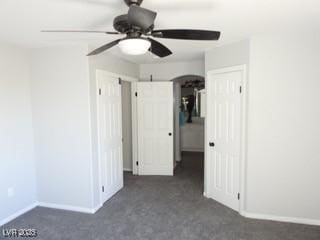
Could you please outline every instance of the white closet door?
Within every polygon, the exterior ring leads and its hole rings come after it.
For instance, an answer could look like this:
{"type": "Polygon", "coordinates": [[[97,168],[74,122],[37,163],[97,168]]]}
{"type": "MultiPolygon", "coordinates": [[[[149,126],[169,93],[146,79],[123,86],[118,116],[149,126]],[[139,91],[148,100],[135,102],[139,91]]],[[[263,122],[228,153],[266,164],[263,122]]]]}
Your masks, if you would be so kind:
{"type": "Polygon", "coordinates": [[[207,195],[221,203],[237,211],[239,210],[239,203],[238,196],[240,184],[240,145],[241,123],[241,97],[240,88],[243,75],[243,71],[218,72],[209,72],[207,83],[207,144],[207,162],[206,171],[208,175],[208,180],[207,195]]]}
{"type": "Polygon", "coordinates": [[[122,138],[122,117],[121,94],[121,86],[118,78],[110,77],[105,71],[97,71],[97,76],[99,89],[98,104],[98,112],[99,156],[100,160],[102,197],[103,202],[107,200],[123,187],[123,173],[122,138]]]}
{"type": "Polygon", "coordinates": [[[137,82],[137,101],[138,123],[138,153],[139,175],[173,175],[174,162],[173,157],[173,86],[172,82],[137,82]]]}

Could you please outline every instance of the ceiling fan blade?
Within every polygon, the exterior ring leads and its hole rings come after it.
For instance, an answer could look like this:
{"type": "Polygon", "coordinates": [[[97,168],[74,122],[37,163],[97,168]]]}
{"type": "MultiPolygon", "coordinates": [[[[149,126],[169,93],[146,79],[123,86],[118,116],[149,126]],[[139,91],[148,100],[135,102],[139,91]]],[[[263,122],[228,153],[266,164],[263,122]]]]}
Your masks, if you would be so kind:
{"type": "Polygon", "coordinates": [[[97,33],[114,34],[120,34],[119,32],[103,31],[99,31],[83,30],[43,30],[40,32],[56,33],[97,33]]]}
{"type": "Polygon", "coordinates": [[[151,32],[152,37],[165,38],[174,39],[193,40],[218,40],[220,37],[220,32],[218,31],[198,30],[184,29],[169,29],[165,30],[155,30],[151,32]]]}
{"type": "Polygon", "coordinates": [[[118,39],[118,40],[113,41],[98,48],[88,54],[87,56],[90,56],[99,54],[108,49],[118,44],[121,40],[122,39],[118,39]]]}
{"type": "Polygon", "coordinates": [[[145,30],[152,26],[154,23],[157,13],[147,9],[139,7],[140,6],[135,5],[131,5],[128,12],[128,21],[131,25],[142,28],[144,30],[145,30]]]}
{"type": "Polygon", "coordinates": [[[159,42],[153,39],[149,38],[147,39],[151,42],[151,46],[149,50],[149,51],[156,55],[160,57],[165,57],[171,55],[172,53],[168,48],[159,42]]]}

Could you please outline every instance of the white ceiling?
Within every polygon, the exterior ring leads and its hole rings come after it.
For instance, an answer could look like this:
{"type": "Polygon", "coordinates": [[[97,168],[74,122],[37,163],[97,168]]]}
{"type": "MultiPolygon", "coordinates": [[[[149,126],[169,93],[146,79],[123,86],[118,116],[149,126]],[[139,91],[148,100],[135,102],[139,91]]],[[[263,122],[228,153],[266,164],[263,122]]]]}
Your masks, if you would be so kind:
{"type": "MultiPolygon", "coordinates": [[[[300,30],[306,33],[311,30],[320,31],[320,0],[315,0],[144,0],[142,7],[157,11],[156,28],[186,28],[219,30],[223,33],[219,42],[172,40],[158,39],[174,52],[172,56],[162,59],[155,58],[150,54],[137,57],[131,57],[121,54],[117,46],[108,52],[130,61],[142,63],[198,59],[202,57],[205,50],[231,42],[247,38],[256,34],[284,31],[300,34],[300,30]]],[[[98,46],[119,37],[114,35],[71,33],[40,33],[41,29],[60,29],[113,30],[112,23],[114,17],[127,12],[128,8],[122,0],[0,0],[0,41],[8,42],[32,48],[70,43],[86,43],[92,46],[98,46]]]]}

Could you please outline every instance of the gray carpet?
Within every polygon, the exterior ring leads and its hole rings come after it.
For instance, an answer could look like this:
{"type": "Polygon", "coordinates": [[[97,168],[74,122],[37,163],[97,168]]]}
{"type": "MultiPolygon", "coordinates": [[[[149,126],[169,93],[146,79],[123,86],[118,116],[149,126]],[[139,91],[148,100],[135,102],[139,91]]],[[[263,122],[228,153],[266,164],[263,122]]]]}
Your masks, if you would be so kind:
{"type": "Polygon", "coordinates": [[[39,236],[35,239],[54,240],[64,239],[73,240],[88,239],[141,240],[145,239],[156,240],[173,240],[177,239],[186,240],[194,239],[231,240],[320,240],[320,227],[247,219],[240,216],[235,212],[214,201],[203,197],[203,169],[202,154],[196,153],[184,154],[182,164],[178,166],[174,177],[138,177],[125,173],[125,187],[111,199],[94,215],[42,208],[39,207],[27,213],[4,226],[6,228],[38,228],[39,236]]]}

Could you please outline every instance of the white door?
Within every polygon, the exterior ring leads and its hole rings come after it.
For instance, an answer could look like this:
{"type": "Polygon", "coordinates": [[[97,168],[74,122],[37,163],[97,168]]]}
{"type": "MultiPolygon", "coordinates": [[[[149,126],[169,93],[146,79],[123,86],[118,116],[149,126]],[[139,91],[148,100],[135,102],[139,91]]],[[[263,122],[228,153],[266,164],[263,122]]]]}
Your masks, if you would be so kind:
{"type": "Polygon", "coordinates": [[[240,162],[241,118],[241,86],[243,75],[243,70],[231,70],[229,71],[213,71],[208,73],[207,84],[207,117],[206,121],[207,129],[207,161],[206,172],[208,181],[207,184],[207,195],[219,202],[239,212],[239,202],[238,197],[240,185],[240,162]]]}
{"type": "Polygon", "coordinates": [[[138,123],[138,169],[139,175],[173,175],[174,160],[173,159],[173,86],[172,82],[137,82],[137,101],[138,123]]]}
{"type": "Polygon", "coordinates": [[[100,160],[102,201],[104,202],[114,195],[118,191],[123,187],[123,173],[122,138],[122,127],[121,86],[118,78],[110,77],[107,72],[98,70],[97,73],[97,79],[99,92],[98,101],[98,128],[99,150],[99,158],[100,160]]]}

